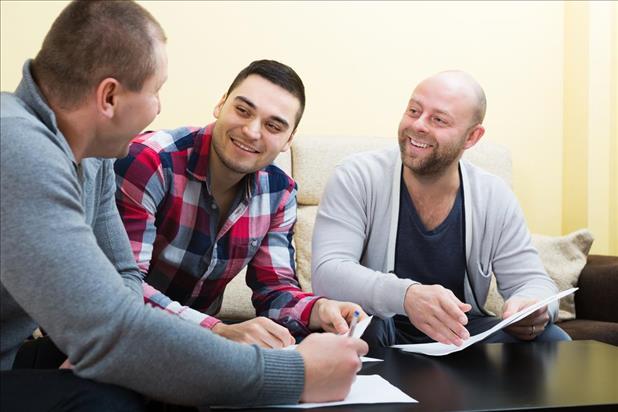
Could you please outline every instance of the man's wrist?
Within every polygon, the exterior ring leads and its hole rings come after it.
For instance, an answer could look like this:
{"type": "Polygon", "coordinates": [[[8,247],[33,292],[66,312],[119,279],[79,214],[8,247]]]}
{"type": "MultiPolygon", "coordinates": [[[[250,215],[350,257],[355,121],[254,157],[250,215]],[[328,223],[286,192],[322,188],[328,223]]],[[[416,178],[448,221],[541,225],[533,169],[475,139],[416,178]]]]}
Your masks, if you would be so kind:
{"type": "Polygon", "coordinates": [[[320,308],[323,303],[329,300],[323,297],[318,297],[313,303],[309,319],[309,323],[308,327],[312,330],[318,330],[322,328],[322,321],[320,315],[320,308]]]}

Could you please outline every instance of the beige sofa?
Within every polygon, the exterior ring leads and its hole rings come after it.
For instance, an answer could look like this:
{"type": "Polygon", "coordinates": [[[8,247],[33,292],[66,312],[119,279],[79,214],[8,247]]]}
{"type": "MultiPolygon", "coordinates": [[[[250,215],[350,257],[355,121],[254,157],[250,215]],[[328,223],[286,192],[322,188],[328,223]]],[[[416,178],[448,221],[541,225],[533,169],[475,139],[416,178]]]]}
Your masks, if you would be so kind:
{"type": "MultiPolygon", "coordinates": [[[[296,259],[298,279],[303,290],[311,291],[311,241],[314,222],[320,199],[326,183],[337,163],[350,154],[363,151],[392,147],[397,144],[396,138],[299,136],[294,141],[290,151],[282,154],[278,157],[276,163],[293,177],[298,184],[298,219],[295,229],[294,239],[296,248],[296,259]]],[[[561,290],[576,285],[579,275],[586,263],[587,255],[593,240],[591,234],[584,229],[562,237],[551,237],[532,234],[533,241],[549,274],[557,281],[561,290]]],[[[505,147],[485,139],[471,149],[465,152],[464,158],[488,171],[501,177],[508,185],[512,187],[512,163],[510,153],[505,147]]],[[[250,299],[252,291],[245,285],[244,272],[233,280],[225,291],[221,312],[216,316],[228,320],[244,320],[256,315],[250,299]]],[[[567,320],[575,318],[574,300],[572,296],[561,301],[560,319],[567,320]]],[[[495,313],[500,313],[501,300],[494,287],[490,293],[486,308],[495,313]]]]}

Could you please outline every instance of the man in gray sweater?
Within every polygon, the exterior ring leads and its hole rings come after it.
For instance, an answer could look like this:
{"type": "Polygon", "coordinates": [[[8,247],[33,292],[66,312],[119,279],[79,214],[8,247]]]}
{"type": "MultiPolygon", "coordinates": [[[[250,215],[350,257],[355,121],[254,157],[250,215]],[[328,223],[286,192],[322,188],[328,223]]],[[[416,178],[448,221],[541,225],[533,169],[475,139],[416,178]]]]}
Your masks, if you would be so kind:
{"type": "MultiPolygon", "coordinates": [[[[363,153],[350,157],[337,167],[325,190],[315,223],[312,254],[313,286],[314,292],[335,299],[354,301],[384,320],[374,320],[363,336],[372,347],[435,341],[459,345],[472,334],[488,329],[500,320],[483,310],[493,273],[496,277],[499,291],[505,299],[502,316],[506,317],[557,292],[557,287],[547,274],[531,241],[522,212],[513,193],[502,180],[460,159],[463,152],[477,143],[484,133],[485,95],[481,87],[471,76],[459,71],[447,71],[423,80],[414,90],[399,125],[399,148],[363,153]]],[[[563,340],[569,336],[553,323],[557,314],[557,301],[488,338],[493,341],[563,340]]]]}
{"type": "Polygon", "coordinates": [[[1,93],[1,319],[1,410],[49,410],[52,406],[62,410],[136,410],[143,402],[133,391],[168,402],[187,405],[232,404],[263,404],[342,399],[347,394],[367,347],[362,341],[332,334],[312,334],[294,351],[265,350],[255,346],[236,344],[168,313],[144,305],[141,274],[137,268],[114,201],[115,183],[111,158],[126,156],[130,139],[152,121],[160,109],[158,93],[168,74],[164,31],[148,12],[134,2],[80,1],[71,3],[55,21],[37,57],[23,66],[23,78],[15,93],[1,93]],[[72,370],[11,369],[21,344],[40,325],[74,366],[72,370]]]}

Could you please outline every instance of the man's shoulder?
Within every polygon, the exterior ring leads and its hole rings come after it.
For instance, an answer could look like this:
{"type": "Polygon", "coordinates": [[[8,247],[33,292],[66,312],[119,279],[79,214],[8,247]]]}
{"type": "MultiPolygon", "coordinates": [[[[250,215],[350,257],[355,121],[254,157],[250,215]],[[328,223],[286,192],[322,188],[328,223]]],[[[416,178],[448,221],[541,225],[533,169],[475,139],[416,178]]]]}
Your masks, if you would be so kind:
{"type": "Polygon", "coordinates": [[[510,188],[503,178],[497,175],[493,174],[482,168],[466,160],[461,160],[462,169],[471,185],[478,187],[487,189],[489,187],[501,191],[505,190],[511,192],[510,188]]]}
{"type": "Polygon", "coordinates": [[[0,115],[2,122],[3,130],[6,131],[7,127],[12,127],[16,124],[19,124],[19,128],[13,131],[14,134],[23,131],[24,125],[29,125],[28,129],[33,128],[37,129],[44,124],[39,120],[34,112],[23,100],[13,93],[2,92],[0,98],[0,115]]]}
{"type": "Polygon", "coordinates": [[[5,92],[0,92],[0,106],[1,108],[0,115],[2,119],[13,117],[20,117],[25,116],[32,115],[24,101],[17,96],[13,93],[5,92]]]}
{"type": "Polygon", "coordinates": [[[181,127],[175,129],[144,132],[133,139],[130,145],[128,155],[125,157],[116,161],[114,167],[117,175],[124,176],[133,165],[141,165],[133,170],[142,174],[146,169],[152,173],[160,167],[167,168],[172,168],[173,163],[172,159],[177,156],[188,157],[194,147],[202,134],[203,129],[196,127],[181,127]]]}
{"type": "Polygon", "coordinates": [[[266,167],[256,172],[256,178],[260,187],[262,188],[262,191],[267,191],[271,193],[286,191],[291,191],[296,189],[296,183],[293,178],[280,168],[274,164],[271,164],[266,167]]]}
{"type": "MultiPolygon", "coordinates": [[[[24,162],[27,158],[39,164],[46,162],[51,158],[53,163],[58,161],[57,157],[70,161],[65,152],[66,148],[61,148],[58,137],[33,113],[23,100],[11,93],[1,93],[1,141],[3,160],[11,163],[24,162]]],[[[25,163],[21,163],[22,168],[25,163]]]]}
{"type": "Polygon", "coordinates": [[[337,169],[344,170],[350,173],[357,174],[371,180],[380,180],[387,176],[391,176],[394,167],[396,166],[399,154],[398,148],[393,147],[384,149],[361,152],[350,155],[346,157],[336,165],[337,169]]]}
{"type": "Polygon", "coordinates": [[[485,170],[469,162],[461,160],[463,174],[464,173],[467,184],[463,189],[469,193],[471,201],[478,209],[487,211],[492,210],[496,211],[501,210],[506,210],[514,205],[518,205],[518,201],[510,186],[500,177],[485,170]]]}
{"type": "Polygon", "coordinates": [[[194,146],[202,128],[187,126],[174,129],[154,131],[149,131],[141,134],[134,139],[131,143],[132,147],[139,146],[146,148],[156,153],[169,153],[187,150],[194,146]]]}

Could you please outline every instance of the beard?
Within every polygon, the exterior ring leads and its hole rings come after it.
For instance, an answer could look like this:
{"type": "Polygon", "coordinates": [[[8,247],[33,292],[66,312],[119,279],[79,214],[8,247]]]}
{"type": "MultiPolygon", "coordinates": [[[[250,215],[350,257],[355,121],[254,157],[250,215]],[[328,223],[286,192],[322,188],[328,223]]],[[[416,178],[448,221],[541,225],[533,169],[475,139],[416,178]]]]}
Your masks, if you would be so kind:
{"type": "MultiPolygon", "coordinates": [[[[402,161],[402,163],[412,171],[415,175],[427,176],[438,175],[442,173],[451,165],[458,160],[462,153],[465,142],[465,136],[463,136],[455,142],[449,144],[439,145],[435,142],[430,152],[423,157],[415,158],[406,155],[406,147],[409,143],[409,138],[405,135],[410,135],[416,139],[416,135],[407,133],[403,133],[404,137],[399,139],[399,143],[402,161]]],[[[427,136],[417,139],[420,141],[427,141],[427,136]]],[[[433,136],[429,136],[434,143],[436,140],[433,136]]]]}

